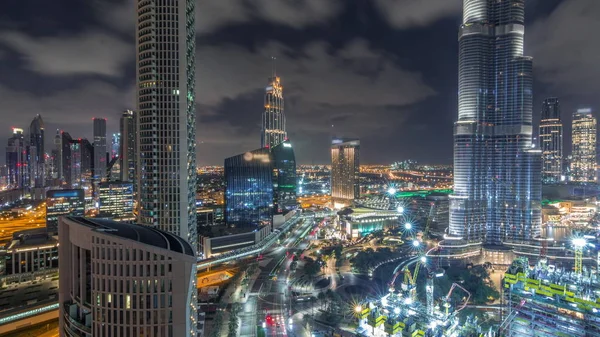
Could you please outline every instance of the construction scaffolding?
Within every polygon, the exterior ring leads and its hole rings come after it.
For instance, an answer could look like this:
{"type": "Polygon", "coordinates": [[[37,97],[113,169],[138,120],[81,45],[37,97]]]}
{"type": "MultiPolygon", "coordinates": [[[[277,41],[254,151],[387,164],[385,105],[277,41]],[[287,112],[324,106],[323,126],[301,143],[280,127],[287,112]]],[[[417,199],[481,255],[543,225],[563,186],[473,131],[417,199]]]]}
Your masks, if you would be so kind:
{"type": "Polygon", "coordinates": [[[533,267],[529,266],[529,261],[525,258],[519,258],[513,262],[504,276],[503,285],[503,298],[507,308],[505,319],[500,328],[499,335],[509,337],[568,337],[600,337],[600,285],[597,273],[585,267],[575,271],[565,270],[548,265],[543,258],[533,267]]]}

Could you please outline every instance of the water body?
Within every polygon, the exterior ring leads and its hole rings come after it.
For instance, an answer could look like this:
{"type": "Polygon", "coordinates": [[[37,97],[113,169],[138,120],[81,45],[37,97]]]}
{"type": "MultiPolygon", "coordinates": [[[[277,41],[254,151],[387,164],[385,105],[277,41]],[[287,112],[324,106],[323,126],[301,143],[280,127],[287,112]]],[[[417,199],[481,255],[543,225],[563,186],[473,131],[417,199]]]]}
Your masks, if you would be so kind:
{"type": "Polygon", "coordinates": [[[570,228],[565,227],[561,227],[545,226],[547,227],[542,227],[542,237],[552,238],[556,241],[560,241],[567,240],[572,236],[572,229],[570,228]]]}

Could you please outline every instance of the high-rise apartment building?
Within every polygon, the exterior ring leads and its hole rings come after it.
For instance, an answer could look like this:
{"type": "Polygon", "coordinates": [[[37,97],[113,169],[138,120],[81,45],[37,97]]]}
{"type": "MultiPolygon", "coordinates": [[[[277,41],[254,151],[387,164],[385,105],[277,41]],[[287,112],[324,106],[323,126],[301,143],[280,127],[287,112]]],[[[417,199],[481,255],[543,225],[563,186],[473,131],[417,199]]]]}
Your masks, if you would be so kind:
{"type": "Polygon", "coordinates": [[[56,134],[54,138],[54,148],[53,153],[55,172],[53,178],[57,180],[56,183],[60,185],[64,178],[63,171],[63,167],[62,158],[63,160],[62,151],[62,135],[59,129],[57,129],[56,134]]]}
{"type": "Polygon", "coordinates": [[[12,188],[22,188],[29,187],[29,171],[27,157],[27,150],[23,130],[19,128],[13,128],[13,135],[8,140],[6,150],[6,155],[5,157],[8,174],[7,184],[12,188]]]}
{"type": "Polygon", "coordinates": [[[458,118],[454,130],[454,193],[450,197],[450,216],[448,241],[457,241],[494,246],[507,241],[529,241],[541,233],[541,151],[533,149],[532,134],[532,96],[533,82],[531,57],[523,56],[525,0],[463,0],[463,20],[459,34],[459,65],[458,118]]]}
{"type": "Polygon", "coordinates": [[[60,216],[83,216],[85,211],[85,204],[84,191],[81,189],[71,189],[69,190],[50,190],[46,192],[46,228],[49,233],[58,233],[58,224],[60,216]]]}
{"type": "Polygon", "coordinates": [[[280,78],[274,74],[269,78],[269,82],[266,88],[264,103],[264,110],[262,120],[261,147],[273,148],[287,139],[286,126],[286,121],[284,111],[284,106],[283,89],[280,78]]]}
{"type": "Polygon", "coordinates": [[[59,331],[61,336],[137,336],[154,337],[183,336],[196,337],[196,313],[190,304],[195,301],[196,256],[194,248],[180,237],[151,227],[99,219],[90,219],[78,217],[62,217],[59,226],[59,274],[59,331]]]}
{"type": "Polygon", "coordinates": [[[543,167],[542,176],[543,183],[553,184],[560,183],[562,174],[563,148],[563,126],[560,114],[560,107],[558,98],[548,98],[543,101],[540,125],[540,146],[542,153],[542,163],[543,167]]]}
{"type": "Polygon", "coordinates": [[[351,205],[354,199],[359,198],[360,194],[359,180],[360,168],[360,158],[359,154],[360,146],[360,140],[347,138],[333,138],[331,148],[331,156],[332,160],[331,169],[331,194],[334,207],[338,208],[351,205]]]}
{"type": "Polygon", "coordinates": [[[136,69],[137,107],[136,111],[137,145],[136,185],[139,210],[138,220],[141,224],[153,226],[180,236],[196,248],[197,237],[195,200],[196,180],[195,89],[195,39],[194,16],[196,0],[182,0],[176,1],[164,0],[150,1],[140,0],[137,5],[136,52],[136,69]]]}
{"type": "Polygon", "coordinates": [[[297,208],[297,195],[296,193],[297,183],[296,164],[294,151],[291,143],[287,140],[271,149],[273,166],[274,168],[274,196],[273,201],[275,213],[286,213],[289,211],[297,208]]]}
{"type": "Polygon", "coordinates": [[[29,145],[36,148],[32,156],[32,160],[31,164],[34,174],[32,177],[35,187],[44,187],[45,183],[45,158],[44,135],[44,123],[40,115],[38,113],[31,123],[29,129],[29,145]]]}
{"type": "Polygon", "coordinates": [[[570,180],[574,182],[589,183],[593,183],[597,182],[597,169],[596,171],[597,161],[596,141],[597,135],[597,121],[589,107],[583,109],[579,109],[573,114],[572,125],[572,151],[571,172],[570,180]]]}
{"type": "Polygon", "coordinates": [[[133,186],[131,182],[108,181],[100,183],[99,188],[99,217],[104,217],[109,218],[115,221],[131,221],[135,220],[133,209],[133,186]]]}
{"type": "Polygon", "coordinates": [[[227,225],[233,225],[237,227],[259,227],[272,225],[273,215],[273,194],[274,190],[273,181],[273,161],[269,148],[262,148],[225,159],[224,163],[225,191],[224,195],[225,203],[225,221],[227,225]]]}
{"type": "Polygon", "coordinates": [[[106,122],[106,118],[93,118],[93,132],[94,140],[93,144],[94,148],[94,178],[98,180],[104,180],[106,176],[107,160],[107,143],[106,122]]]}
{"type": "Polygon", "coordinates": [[[135,113],[130,110],[125,110],[120,119],[120,130],[121,140],[119,154],[121,181],[135,182],[135,160],[136,142],[135,113]]]}
{"type": "Polygon", "coordinates": [[[94,155],[95,149],[86,138],[80,138],[78,139],[72,139],[70,142],[70,152],[69,164],[70,172],[68,176],[70,180],[66,181],[69,188],[81,188],[85,190],[87,196],[91,197],[92,191],[92,184],[94,168],[94,155]]]}

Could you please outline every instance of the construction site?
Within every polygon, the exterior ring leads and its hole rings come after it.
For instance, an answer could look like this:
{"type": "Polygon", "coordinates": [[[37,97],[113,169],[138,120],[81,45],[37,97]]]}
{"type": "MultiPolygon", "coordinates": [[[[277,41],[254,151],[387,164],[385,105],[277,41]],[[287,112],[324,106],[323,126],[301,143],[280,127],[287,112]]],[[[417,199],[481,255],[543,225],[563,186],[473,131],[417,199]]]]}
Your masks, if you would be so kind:
{"type": "Polygon", "coordinates": [[[600,337],[600,282],[597,271],[582,265],[583,251],[586,244],[584,239],[574,239],[573,244],[575,251],[575,265],[573,270],[558,268],[553,265],[548,264],[546,259],[540,259],[534,266],[530,266],[528,258],[519,258],[515,260],[504,275],[503,294],[506,316],[499,330],[501,336],[514,337],[526,337],[530,336],[543,337],[585,337],[600,337]]]}
{"type": "MultiPolygon", "coordinates": [[[[459,284],[454,283],[446,295],[434,301],[434,279],[444,275],[444,270],[431,267],[425,254],[420,254],[414,258],[398,265],[389,283],[389,292],[383,297],[355,306],[355,314],[359,322],[359,331],[366,335],[376,337],[404,337],[408,336],[439,337],[491,337],[496,336],[495,330],[482,328],[477,319],[471,316],[460,318],[458,313],[466,307],[469,302],[471,294],[459,284]],[[417,297],[417,280],[420,270],[426,271],[426,283],[425,287],[426,297],[425,303],[421,303],[417,297]],[[452,296],[455,291],[460,291],[460,302],[455,301],[452,296]],[[399,287],[395,286],[397,279],[402,274],[403,278],[399,287]]],[[[418,241],[414,241],[414,246],[418,246],[418,241]]]]}

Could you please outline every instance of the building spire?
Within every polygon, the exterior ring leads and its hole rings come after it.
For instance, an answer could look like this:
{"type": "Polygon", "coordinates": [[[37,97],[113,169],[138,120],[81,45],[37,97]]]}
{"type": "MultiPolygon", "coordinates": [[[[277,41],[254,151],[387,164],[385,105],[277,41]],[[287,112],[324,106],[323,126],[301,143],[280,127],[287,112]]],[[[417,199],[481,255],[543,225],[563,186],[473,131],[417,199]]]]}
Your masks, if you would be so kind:
{"type": "Polygon", "coordinates": [[[274,78],[276,75],[276,57],[272,56],[271,55],[272,65],[272,77],[274,78]]]}

